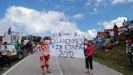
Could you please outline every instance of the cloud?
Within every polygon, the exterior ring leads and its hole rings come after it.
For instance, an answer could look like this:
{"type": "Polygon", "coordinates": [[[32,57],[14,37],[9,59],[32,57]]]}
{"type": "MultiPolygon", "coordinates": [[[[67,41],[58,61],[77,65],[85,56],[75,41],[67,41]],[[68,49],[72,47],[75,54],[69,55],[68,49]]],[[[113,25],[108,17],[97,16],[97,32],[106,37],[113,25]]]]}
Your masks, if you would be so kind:
{"type": "Polygon", "coordinates": [[[87,0],[86,4],[84,5],[89,6],[90,6],[92,2],[90,1],[92,0],[87,0]]]}
{"type": "Polygon", "coordinates": [[[98,12],[98,8],[99,10],[100,6],[105,6],[106,4],[104,3],[108,3],[106,1],[102,0],[87,0],[86,4],[84,5],[87,6],[90,10],[91,8],[90,14],[97,14],[98,12]]]}
{"type": "Polygon", "coordinates": [[[83,18],[83,14],[77,14],[72,17],[77,20],[78,20],[82,18],[83,18]]]}
{"type": "Polygon", "coordinates": [[[104,0],[87,0],[86,4],[84,5],[89,6],[94,5],[95,7],[99,7],[100,5],[104,5],[106,1],[104,0]]]}
{"type": "Polygon", "coordinates": [[[123,3],[124,3],[128,0],[112,0],[112,3],[114,4],[123,3]]]}
{"type": "Polygon", "coordinates": [[[91,40],[92,40],[96,37],[97,33],[97,30],[95,29],[90,29],[86,32],[83,32],[79,31],[77,32],[81,35],[84,35],[86,39],[91,40]]]}
{"type": "Polygon", "coordinates": [[[66,1],[73,2],[77,0],[75,0],[68,0],[66,1]]]}
{"type": "Polygon", "coordinates": [[[112,0],[112,4],[116,4],[125,3],[129,3],[133,2],[133,0],[112,0]]]}
{"type": "Polygon", "coordinates": [[[94,15],[92,14],[97,14],[98,12],[98,8],[93,8],[93,11],[88,13],[91,14],[94,15]]]}
{"type": "Polygon", "coordinates": [[[133,0],[86,0],[85,5],[85,6],[89,8],[90,14],[98,14],[100,9],[101,8],[106,7],[110,5],[122,4],[123,2],[123,4],[128,3],[133,3],[133,0]]]}
{"type": "Polygon", "coordinates": [[[102,4],[104,0],[96,0],[95,6],[97,6],[97,7],[101,4],[102,4]]]}
{"type": "MultiPolygon", "coordinates": [[[[95,29],[89,30],[86,32],[84,32],[80,31],[74,22],[70,22],[66,15],[62,12],[54,11],[39,11],[32,9],[24,7],[18,6],[11,6],[11,7],[7,9],[6,13],[4,18],[0,20],[0,32],[4,32],[8,30],[8,29],[12,24],[12,30],[19,31],[24,32],[22,33],[34,34],[44,35],[45,34],[48,32],[54,33],[55,32],[66,32],[64,33],[79,32],[77,33],[84,35],[82,36],[86,36],[89,39],[93,39],[95,36],[97,31],[95,29]]],[[[84,16],[81,14],[77,14],[72,17],[75,19],[80,19],[84,16]]]]}
{"type": "Polygon", "coordinates": [[[11,19],[7,18],[8,19],[4,19],[0,20],[0,35],[4,34],[3,33],[3,32],[7,31],[10,26],[12,23],[11,19]]]}
{"type": "Polygon", "coordinates": [[[92,30],[88,30],[88,36],[86,36],[89,40],[90,38],[90,40],[95,38],[97,34],[97,30],[95,29],[90,29],[92,30]]]}
{"type": "Polygon", "coordinates": [[[111,21],[99,22],[98,25],[100,25],[104,26],[104,29],[112,29],[114,25],[115,22],[118,27],[122,26],[123,21],[128,19],[125,17],[119,17],[116,19],[111,21]]]}
{"type": "Polygon", "coordinates": [[[0,21],[0,26],[2,26],[0,31],[4,31],[4,30],[6,31],[8,27],[12,24],[15,30],[20,29],[21,29],[26,32],[33,34],[33,33],[36,34],[43,34],[49,31],[52,32],[72,32],[79,31],[79,30],[76,25],[75,23],[69,21],[67,17],[63,12],[53,11],[47,11],[49,12],[43,11],[39,11],[32,9],[24,7],[18,6],[10,6],[12,7],[8,8],[4,18],[1,20],[0,21]]]}

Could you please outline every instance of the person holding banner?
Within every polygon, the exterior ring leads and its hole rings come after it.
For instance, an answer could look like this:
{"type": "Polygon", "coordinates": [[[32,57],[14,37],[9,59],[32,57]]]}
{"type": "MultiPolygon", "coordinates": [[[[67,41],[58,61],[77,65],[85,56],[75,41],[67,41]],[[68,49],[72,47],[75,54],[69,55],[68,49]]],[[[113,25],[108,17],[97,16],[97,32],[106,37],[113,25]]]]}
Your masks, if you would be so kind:
{"type": "Polygon", "coordinates": [[[40,54],[40,58],[41,68],[43,72],[44,75],[45,73],[45,69],[47,73],[51,73],[51,71],[49,71],[49,66],[50,54],[49,45],[51,41],[52,40],[48,37],[44,37],[46,38],[42,38],[40,42],[42,44],[38,46],[37,45],[37,50],[38,50],[40,54]]]}
{"type": "Polygon", "coordinates": [[[92,58],[93,48],[94,50],[93,44],[86,39],[85,40],[85,59],[86,67],[88,71],[86,72],[89,73],[91,75],[93,74],[92,69],[93,71],[93,65],[92,58]]]}

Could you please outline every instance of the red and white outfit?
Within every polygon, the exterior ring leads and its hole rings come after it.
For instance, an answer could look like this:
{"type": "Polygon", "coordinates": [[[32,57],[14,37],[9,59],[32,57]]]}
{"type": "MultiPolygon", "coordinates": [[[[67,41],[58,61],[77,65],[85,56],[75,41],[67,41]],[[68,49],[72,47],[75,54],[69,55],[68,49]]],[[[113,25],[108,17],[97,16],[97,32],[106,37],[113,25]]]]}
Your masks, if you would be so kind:
{"type": "Polygon", "coordinates": [[[37,50],[39,51],[40,57],[40,58],[41,67],[44,71],[45,67],[48,71],[49,65],[50,54],[49,45],[47,44],[43,45],[41,45],[37,46],[37,50]]]}

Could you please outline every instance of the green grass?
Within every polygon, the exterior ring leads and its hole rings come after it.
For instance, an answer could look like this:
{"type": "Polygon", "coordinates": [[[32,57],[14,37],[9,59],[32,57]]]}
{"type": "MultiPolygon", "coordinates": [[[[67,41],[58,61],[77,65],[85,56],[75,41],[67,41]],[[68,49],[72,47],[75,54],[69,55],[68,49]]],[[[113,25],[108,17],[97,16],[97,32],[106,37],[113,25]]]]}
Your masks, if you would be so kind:
{"type": "Polygon", "coordinates": [[[108,52],[104,52],[100,50],[96,49],[95,53],[94,54],[94,60],[95,60],[100,63],[106,65],[106,66],[116,70],[124,74],[125,75],[133,75],[133,68],[129,67],[128,64],[127,60],[127,56],[124,49],[125,49],[124,45],[123,44],[125,43],[121,43],[120,45],[115,46],[110,50],[108,52]]]}

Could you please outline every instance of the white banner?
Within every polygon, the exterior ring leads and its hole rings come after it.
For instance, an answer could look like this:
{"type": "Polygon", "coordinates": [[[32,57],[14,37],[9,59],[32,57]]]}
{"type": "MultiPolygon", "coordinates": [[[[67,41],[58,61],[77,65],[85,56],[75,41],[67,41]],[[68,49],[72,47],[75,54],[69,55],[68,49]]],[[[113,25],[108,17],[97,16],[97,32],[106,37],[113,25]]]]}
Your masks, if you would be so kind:
{"type": "Polygon", "coordinates": [[[52,40],[52,44],[50,48],[51,52],[51,55],[62,57],[67,58],[71,58],[75,57],[82,58],[84,57],[84,43],[83,45],[84,38],[80,36],[60,36],[58,37],[53,37],[52,40]]]}

